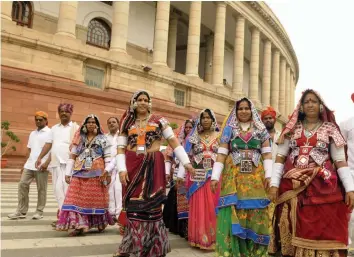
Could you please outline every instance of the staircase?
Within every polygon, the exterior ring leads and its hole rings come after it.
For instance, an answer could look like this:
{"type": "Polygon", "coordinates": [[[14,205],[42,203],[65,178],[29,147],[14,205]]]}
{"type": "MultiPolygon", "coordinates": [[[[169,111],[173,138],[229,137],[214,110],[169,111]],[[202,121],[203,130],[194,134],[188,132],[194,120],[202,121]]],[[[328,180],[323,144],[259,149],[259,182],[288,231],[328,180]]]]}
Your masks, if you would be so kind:
{"type": "MultiPolygon", "coordinates": [[[[1,182],[19,182],[21,177],[21,171],[22,167],[20,168],[7,168],[1,169],[1,182]]],[[[51,178],[51,173],[49,173],[48,179],[48,183],[51,183],[52,179],[51,178]]]]}

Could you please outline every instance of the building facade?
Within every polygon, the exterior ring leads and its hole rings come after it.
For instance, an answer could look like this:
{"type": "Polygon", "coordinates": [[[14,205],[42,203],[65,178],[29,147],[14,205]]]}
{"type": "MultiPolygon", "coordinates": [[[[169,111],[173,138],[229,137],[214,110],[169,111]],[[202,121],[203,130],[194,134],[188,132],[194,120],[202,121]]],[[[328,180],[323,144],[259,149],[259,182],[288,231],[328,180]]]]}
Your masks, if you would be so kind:
{"type": "Polygon", "coordinates": [[[236,100],[243,96],[248,96],[260,110],[270,105],[278,111],[278,126],[287,120],[288,114],[294,109],[294,93],[299,74],[297,57],[284,28],[269,7],[263,2],[101,2],[81,2],[9,1],[1,3],[2,74],[1,119],[11,122],[11,129],[23,140],[19,148],[12,156],[20,158],[24,155],[28,135],[34,126],[33,116],[36,110],[48,111],[50,127],[58,122],[57,105],[62,102],[74,103],[74,120],[80,123],[87,114],[96,113],[104,124],[110,116],[121,116],[128,104],[131,94],[138,89],[145,89],[152,94],[154,112],[164,115],[171,121],[178,123],[205,108],[213,108],[220,124],[236,100]]]}

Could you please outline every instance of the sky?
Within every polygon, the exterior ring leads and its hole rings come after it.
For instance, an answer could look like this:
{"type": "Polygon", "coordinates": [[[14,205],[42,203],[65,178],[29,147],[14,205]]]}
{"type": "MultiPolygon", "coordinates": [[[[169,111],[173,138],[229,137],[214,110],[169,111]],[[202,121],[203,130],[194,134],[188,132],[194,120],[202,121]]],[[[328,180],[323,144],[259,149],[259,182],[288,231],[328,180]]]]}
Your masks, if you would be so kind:
{"type": "Polygon", "coordinates": [[[302,91],[308,88],[312,88],[319,92],[327,106],[331,109],[335,111],[336,119],[339,122],[354,116],[354,104],[351,99],[351,95],[354,91],[354,20],[353,9],[354,11],[354,1],[348,0],[332,1],[324,0],[320,1],[316,0],[289,0],[285,1],[275,0],[265,1],[270,7],[283,25],[291,41],[299,62],[299,78],[296,89],[295,98],[297,104],[302,91]]]}

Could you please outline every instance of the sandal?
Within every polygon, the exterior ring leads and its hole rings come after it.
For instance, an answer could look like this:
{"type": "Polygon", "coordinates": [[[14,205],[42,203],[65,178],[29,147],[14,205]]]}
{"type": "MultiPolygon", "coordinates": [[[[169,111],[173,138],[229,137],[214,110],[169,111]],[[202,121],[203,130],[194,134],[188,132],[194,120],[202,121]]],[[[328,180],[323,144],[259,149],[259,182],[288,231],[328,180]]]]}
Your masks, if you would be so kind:
{"type": "Polygon", "coordinates": [[[83,229],[76,229],[68,234],[70,235],[68,236],[72,237],[79,236],[83,234],[83,229]]]}
{"type": "Polygon", "coordinates": [[[51,223],[51,226],[54,228],[56,228],[57,222],[58,221],[55,221],[51,223]]]}

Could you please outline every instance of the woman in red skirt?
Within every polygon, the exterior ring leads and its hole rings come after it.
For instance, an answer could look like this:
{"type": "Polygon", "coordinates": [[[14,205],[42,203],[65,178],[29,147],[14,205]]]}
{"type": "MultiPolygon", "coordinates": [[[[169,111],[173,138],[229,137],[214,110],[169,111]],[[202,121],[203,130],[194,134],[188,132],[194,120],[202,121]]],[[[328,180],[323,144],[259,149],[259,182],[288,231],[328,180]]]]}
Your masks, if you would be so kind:
{"type": "Polygon", "coordinates": [[[344,148],[345,142],[341,134],[333,114],[327,107],[317,92],[310,89],[304,92],[296,108],[278,140],[278,146],[276,159],[273,169],[269,195],[271,200],[276,201],[276,208],[273,220],[273,232],[269,246],[269,253],[274,255],[280,252],[282,256],[297,257],[318,257],[322,256],[341,257],[347,256],[348,242],[348,231],[349,213],[353,209],[354,199],[354,183],[347,165],[344,148]]]}
{"type": "Polygon", "coordinates": [[[56,226],[56,230],[61,231],[73,230],[69,236],[77,236],[87,231],[92,228],[97,228],[100,232],[104,230],[108,224],[113,225],[114,223],[112,218],[108,212],[109,198],[107,185],[109,184],[110,178],[105,171],[105,167],[110,161],[110,146],[100,126],[97,116],[90,114],[85,120],[75,135],[71,147],[71,154],[66,167],[66,175],[65,180],[69,185],[63,206],[59,215],[59,219],[56,226]]]}

